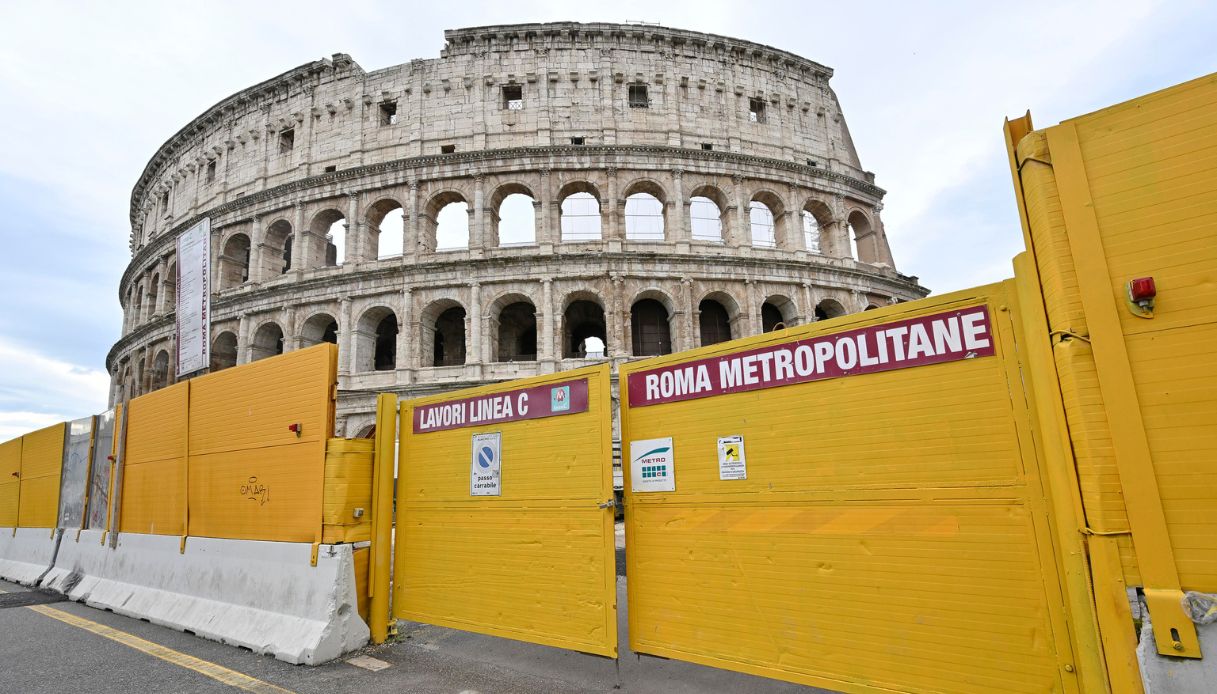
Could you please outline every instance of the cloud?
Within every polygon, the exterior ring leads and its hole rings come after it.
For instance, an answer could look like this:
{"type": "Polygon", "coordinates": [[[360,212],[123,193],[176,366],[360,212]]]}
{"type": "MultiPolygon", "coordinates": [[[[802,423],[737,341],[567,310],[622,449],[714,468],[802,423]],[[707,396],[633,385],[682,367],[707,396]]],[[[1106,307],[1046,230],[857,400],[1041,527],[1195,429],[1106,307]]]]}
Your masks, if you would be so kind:
{"type": "Polygon", "coordinates": [[[110,380],[105,371],[44,356],[39,349],[19,345],[0,337],[0,440],[5,440],[54,423],[99,413],[105,410],[110,380]]]}

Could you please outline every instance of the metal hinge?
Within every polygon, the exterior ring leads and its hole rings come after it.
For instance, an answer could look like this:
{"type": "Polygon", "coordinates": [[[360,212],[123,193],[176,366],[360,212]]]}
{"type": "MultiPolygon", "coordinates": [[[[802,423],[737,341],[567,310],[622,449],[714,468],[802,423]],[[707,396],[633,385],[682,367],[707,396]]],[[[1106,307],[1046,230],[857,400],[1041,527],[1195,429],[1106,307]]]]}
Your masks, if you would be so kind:
{"type": "Polygon", "coordinates": [[[604,509],[615,508],[617,504],[615,499],[610,499],[602,503],[598,504],[599,509],[604,509]]]}

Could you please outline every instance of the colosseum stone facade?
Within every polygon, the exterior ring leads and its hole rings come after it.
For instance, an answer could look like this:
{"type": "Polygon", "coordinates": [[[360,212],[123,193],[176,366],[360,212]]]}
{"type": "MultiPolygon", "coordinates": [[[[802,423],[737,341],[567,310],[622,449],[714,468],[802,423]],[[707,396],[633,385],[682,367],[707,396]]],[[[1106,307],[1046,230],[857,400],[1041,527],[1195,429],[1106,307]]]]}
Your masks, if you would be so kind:
{"type": "Polygon", "coordinates": [[[678,350],[924,296],[915,278],[896,272],[880,215],[883,192],[861,166],[825,67],[797,55],[737,39],[646,25],[552,23],[447,30],[441,55],[367,73],[346,54],[310,63],[236,93],[208,109],[159,148],[138,180],[131,197],[131,261],[122,278],[123,334],[106,358],[115,402],[174,382],[175,238],[202,217],[212,219],[212,370],[329,340],[340,345],[339,433],[358,436],[371,424],[375,393],[390,391],[406,396],[678,350]]]}

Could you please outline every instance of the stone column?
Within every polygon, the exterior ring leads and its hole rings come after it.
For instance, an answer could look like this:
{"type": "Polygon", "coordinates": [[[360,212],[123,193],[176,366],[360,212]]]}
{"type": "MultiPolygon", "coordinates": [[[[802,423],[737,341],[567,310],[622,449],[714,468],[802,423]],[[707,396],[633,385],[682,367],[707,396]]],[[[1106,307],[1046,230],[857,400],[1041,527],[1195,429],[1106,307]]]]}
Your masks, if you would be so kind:
{"type": "Polygon", "coordinates": [[[419,252],[419,244],[421,244],[418,195],[419,182],[411,179],[408,183],[408,194],[406,202],[407,207],[404,213],[403,226],[403,246],[402,260],[403,264],[410,264],[414,263],[419,252]]]}
{"type": "Polygon", "coordinates": [[[736,206],[737,218],[726,244],[731,247],[737,247],[745,245],[751,245],[751,234],[749,208],[750,202],[746,197],[743,187],[744,177],[736,175],[732,177],[733,183],[733,194],[736,206]]]}
{"type": "Polygon", "coordinates": [[[546,277],[541,280],[542,288],[542,297],[540,333],[538,347],[538,358],[541,363],[540,373],[549,373],[553,371],[555,366],[555,359],[554,350],[557,340],[555,333],[556,324],[553,303],[552,290],[553,278],[546,277]]]}
{"type": "Polygon", "coordinates": [[[413,383],[413,368],[415,364],[412,358],[411,339],[414,332],[412,328],[413,288],[405,287],[402,291],[400,308],[398,314],[398,332],[396,340],[396,367],[399,375],[398,382],[413,383]]]}
{"type": "Polygon", "coordinates": [[[345,231],[344,254],[343,265],[354,265],[366,260],[366,248],[367,244],[365,238],[367,234],[366,223],[358,217],[358,193],[348,193],[348,211],[344,225],[345,231]]]}
{"type": "Polygon", "coordinates": [[[469,232],[469,248],[472,254],[476,256],[485,250],[489,235],[486,227],[485,192],[484,174],[478,173],[475,177],[475,190],[473,210],[471,210],[473,217],[471,221],[469,232]]]}
{"type": "Polygon", "coordinates": [[[550,253],[557,236],[554,229],[550,211],[553,206],[551,191],[551,174],[549,169],[541,169],[540,174],[540,184],[538,190],[539,199],[533,203],[537,222],[536,241],[542,253],[550,253]]]}
{"type": "Polygon", "coordinates": [[[483,347],[482,343],[483,337],[482,333],[483,319],[481,305],[480,289],[481,285],[477,282],[469,283],[470,295],[470,308],[467,318],[469,341],[466,351],[466,364],[479,364],[483,362],[483,347]]]}
{"type": "Polygon", "coordinates": [[[807,324],[815,321],[815,309],[812,291],[810,282],[802,282],[803,308],[800,324],[807,324]]]}
{"type": "Polygon", "coordinates": [[[683,170],[677,168],[672,171],[673,177],[673,192],[674,196],[673,207],[673,227],[669,240],[674,241],[677,245],[678,252],[690,252],[691,233],[689,202],[685,199],[682,180],[683,170]]]}
{"type": "Polygon", "coordinates": [[[167,284],[166,275],[168,268],[167,257],[162,257],[158,263],[156,275],[159,279],[159,286],[156,288],[157,292],[157,301],[154,310],[156,315],[162,316],[166,314],[166,293],[165,288],[167,284]]]}
{"type": "Polygon", "coordinates": [[[618,197],[617,169],[609,166],[606,170],[608,184],[607,189],[607,197],[601,210],[602,218],[602,237],[609,241],[608,247],[610,251],[620,251],[622,240],[625,236],[625,228],[624,221],[621,217],[621,212],[618,197]]]}
{"type": "Polygon", "coordinates": [[[606,355],[615,358],[630,355],[630,339],[627,331],[629,308],[625,303],[629,300],[625,296],[624,279],[618,275],[612,275],[609,294],[605,297],[606,341],[606,355]]]}
{"type": "Polygon", "coordinates": [[[250,221],[251,225],[249,234],[250,242],[249,269],[248,280],[253,283],[259,283],[264,281],[265,275],[264,268],[266,248],[265,243],[265,232],[261,225],[261,218],[255,214],[250,221]]]}
{"type": "Polygon", "coordinates": [[[695,347],[693,317],[694,309],[692,295],[692,279],[686,276],[680,279],[680,294],[673,299],[678,308],[679,332],[679,344],[673,344],[673,351],[680,351],[695,347]]]}
{"type": "Polygon", "coordinates": [[[283,349],[285,353],[300,348],[301,340],[296,323],[297,313],[297,309],[295,305],[288,305],[283,312],[283,320],[284,342],[283,349]]]}
{"type": "Polygon", "coordinates": [[[746,287],[745,296],[748,303],[744,313],[748,316],[748,325],[749,335],[756,335],[761,333],[763,326],[761,315],[761,300],[758,294],[758,290],[755,280],[749,279],[745,281],[746,287]]]}
{"type": "Polygon", "coordinates": [[[251,330],[250,319],[247,314],[241,314],[239,321],[237,340],[237,364],[242,364],[249,363],[252,351],[250,331],[251,330]]]}
{"type": "Polygon", "coordinates": [[[293,236],[290,266],[291,270],[305,270],[305,260],[308,256],[307,241],[307,232],[304,226],[304,207],[302,203],[295,203],[293,213],[292,231],[293,236]]]}
{"type": "Polygon", "coordinates": [[[348,297],[342,297],[340,301],[340,310],[338,336],[339,353],[338,360],[338,370],[340,376],[349,376],[352,371],[352,355],[355,337],[355,327],[352,317],[352,300],[348,297]]]}

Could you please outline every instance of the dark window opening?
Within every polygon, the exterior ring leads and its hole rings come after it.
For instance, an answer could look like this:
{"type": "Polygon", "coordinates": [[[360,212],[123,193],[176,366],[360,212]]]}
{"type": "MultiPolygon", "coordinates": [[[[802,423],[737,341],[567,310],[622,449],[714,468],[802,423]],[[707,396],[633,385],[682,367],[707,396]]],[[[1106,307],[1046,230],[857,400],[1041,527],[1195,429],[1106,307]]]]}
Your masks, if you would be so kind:
{"type": "Polygon", "coordinates": [[[636,85],[629,85],[628,90],[628,105],[632,108],[649,108],[650,104],[647,85],[640,84],[636,85]]]}
{"type": "Polygon", "coordinates": [[[602,357],[607,335],[604,310],[593,301],[579,300],[571,303],[564,313],[563,358],[571,358],[602,357]],[[593,348],[589,350],[589,341],[593,342],[593,348]]]}
{"type": "Polygon", "coordinates": [[[523,104],[522,85],[512,84],[502,86],[503,108],[509,110],[523,110],[523,104]]]}
{"type": "Polygon", "coordinates": [[[767,302],[762,305],[762,332],[770,332],[787,327],[784,322],[781,312],[777,307],[767,302]]]}
{"type": "Polygon", "coordinates": [[[167,214],[169,209],[169,194],[166,190],[166,192],[162,194],[161,201],[161,206],[163,214],[167,214]]]}
{"type": "Polygon", "coordinates": [[[653,299],[643,299],[633,305],[631,311],[633,352],[634,356],[656,356],[668,354],[672,352],[670,328],[667,310],[662,303],[653,299]]]}
{"type": "Polygon", "coordinates": [[[292,248],[293,237],[289,234],[284,241],[283,263],[282,274],[285,274],[291,268],[292,248]]]}
{"type": "Polygon", "coordinates": [[[337,325],[336,321],[331,321],[322,332],[322,336],[321,338],[322,342],[333,344],[337,345],[337,325]]]}
{"type": "Polygon", "coordinates": [[[709,143],[702,143],[701,145],[701,149],[705,151],[712,151],[713,149],[713,144],[709,143]]]}
{"type": "Polygon", "coordinates": [[[326,173],[331,173],[336,172],[337,168],[336,165],[325,166],[324,171],[326,173]]]}
{"type": "Polygon", "coordinates": [[[465,310],[460,307],[452,307],[440,314],[435,323],[434,334],[433,361],[434,366],[446,366],[463,365],[465,361],[465,310]]]}
{"type": "Polygon", "coordinates": [[[763,99],[759,98],[749,98],[749,120],[752,122],[765,122],[765,103],[763,99]]]}
{"type": "Polygon", "coordinates": [[[456,150],[456,146],[453,144],[446,145],[441,145],[440,150],[441,154],[453,154],[456,150]]]}
{"type": "Polygon", "coordinates": [[[817,167],[818,165],[816,161],[811,159],[807,159],[807,165],[811,167],[817,167]]]}
{"type": "Polygon", "coordinates": [[[206,180],[209,184],[215,181],[217,167],[217,163],[214,159],[207,164],[206,171],[206,180]]]}
{"type": "Polygon", "coordinates": [[[499,316],[497,361],[503,362],[516,361],[535,361],[537,357],[537,336],[535,306],[526,302],[516,302],[504,308],[499,316]]]}
{"type": "Polygon", "coordinates": [[[585,144],[585,138],[580,136],[572,137],[570,139],[571,144],[574,145],[581,146],[585,144]]]}
{"type": "Polygon", "coordinates": [[[702,347],[728,341],[732,339],[730,323],[730,319],[726,309],[719,302],[712,300],[702,300],[699,305],[699,322],[701,342],[702,347]]]}
{"type": "Polygon", "coordinates": [[[391,314],[380,321],[376,329],[374,360],[374,370],[381,371],[394,369],[396,365],[396,346],[398,330],[397,318],[391,314]]]}
{"type": "Polygon", "coordinates": [[[294,128],[290,128],[279,132],[279,151],[281,154],[290,153],[294,147],[294,128]]]}
{"type": "Polygon", "coordinates": [[[386,101],[381,103],[379,108],[380,114],[380,125],[385,126],[397,124],[397,106],[395,101],[386,101]]]}

